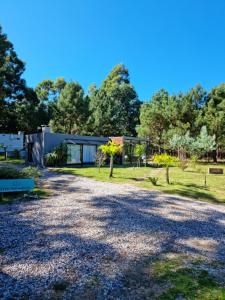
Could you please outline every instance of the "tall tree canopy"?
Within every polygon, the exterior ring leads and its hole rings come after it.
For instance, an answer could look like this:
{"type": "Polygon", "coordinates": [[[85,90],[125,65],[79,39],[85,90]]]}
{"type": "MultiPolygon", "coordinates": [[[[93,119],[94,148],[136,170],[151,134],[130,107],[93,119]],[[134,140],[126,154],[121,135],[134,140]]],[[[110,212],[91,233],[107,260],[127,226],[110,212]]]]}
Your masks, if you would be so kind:
{"type": "Polygon", "coordinates": [[[86,132],[86,125],[88,114],[88,102],[87,97],[84,96],[84,92],[82,88],[79,83],[75,82],[68,82],[62,90],[59,96],[58,100],[56,104],[56,111],[53,118],[50,123],[52,129],[56,132],[75,134],[82,134],[86,132]]]}
{"type": "Polygon", "coordinates": [[[0,25],[0,132],[14,132],[16,127],[15,108],[15,101],[17,97],[22,95],[24,91],[25,85],[25,81],[21,77],[25,69],[24,62],[19,59],[15,51],[12,43],[8,39],[6,35],[2,32],[2,28],[0,25]]]}
{"type": "Polygon", "coordinates": [[[197,134],[200,130],[201,126],[196,123],[201,110],[206,100],[206,91],[199,85],[198,85],[185,94],[181,93],[170,96],[168,92],[163,89],[158,92],[151,98],[149,102],[143,104],[140,113],[140,126],[137,127],[137,131],[140,136],[150,137],[153,143],[160,147],[165,147],[169,146],[169,141],[174,134],[184,134],[188,129],[191,134],[197,134]]]}
{"type": "Polygon", "coordinates": [[[89,128],[92,128],[92,134],[107,136],[110,135],[136,135],[135,127],[139,122],[139,111],[141,103],[133,87],[130,83],[128,69],[124,65],[120,64],[114,67],[98,89],[94,85],[90,89],[90,111],[89,128]]]}

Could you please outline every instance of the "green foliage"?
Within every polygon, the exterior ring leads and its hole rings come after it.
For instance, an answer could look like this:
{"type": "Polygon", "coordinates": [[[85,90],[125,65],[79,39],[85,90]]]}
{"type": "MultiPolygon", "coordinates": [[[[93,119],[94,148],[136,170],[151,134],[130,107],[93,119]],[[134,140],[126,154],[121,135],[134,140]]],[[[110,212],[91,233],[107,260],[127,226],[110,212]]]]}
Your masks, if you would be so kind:
{"type": "Polygon", "coordinates": [[[23,176],[25,176],[22,171],[14,168],[6,167],[1,167],[0,170],[0,179],[13,179],[26,178],[23,176]]]}
{"type": "Polygon", "coordinates": [[[85,130],[88,114],[88,101],[87,97],[84,97],[84,92],[82,88],[79,83],[75,82],[70,82],[65,85],[60,94],[59,98],[56,104],[56,108],[53,119],[51,120],[50,125],[54,132],[57,132],[73,134],[82,134],[85,130]]]}
{"type": "Polygon", "coordinates": [[[216,149],[216,142],[215,135],[212,136],[208,135],[206,126],[202,126],[200,134],[197,138],[190,146],[191,147],[191,151],[190,152],[198,156],[199,157],[203,155],[208,152],[212,151],[212,150],[216,149]]]}
{"type": "Polygon", "coordinates": [[[0,170],[0,179],[11,179],[34,178],[37,183],[38,179],[41,175],[40,170],[39,172],[38,168],[32,167],[23,168],[22,170],[19,170],[15,168],[5,167],[1,167],[0,170]]]}
{"type": "Polygon", "coordinates": [[[196,155],[192,155],[189,161],[189,166],[194,169],[196,169],[197,164],[198,160],[198,156],[196,155]]]}
{"type": "Polygon", "coordinates": [[[122,146],[115,143],[111,141],[110,140],[107,144],[103,145],[100,146],[99,149],[100,150],[105,154],[110,156],[110,170],[109,177],[111,178],[113,175],[113,163],[114,155],[120,153],[122,150],[122,146]]]}
{"type": "Polygon", "coordinates": [[[57,166],[58,160],[57,154],[54,152],[50,153],[47,153],[45,156],[45,165],[48,166],[53,166],[51,167],[57,166]]]}
{"type": "Polygon", "coordinates": [[[110,140],[107,144],[99,146],[99,149],[105,154],[106,154],[110,156],[114,156],[116,154],[121,152],[122,150],[122,146],[115,143],[111,141],[110,140]]]}
{"type": "Polygon", "coordinates": [[[98,150],[95,157],[95,162],[98,167],[100,173],[100,169],[102,165],[103,166],[104,165],[107,158],[106,154],[104,153],[99,149],[98,150]]]}
{"type": "Polygon", "coordinates": [[[45,162],[46,166],[59,166],[65,164],[67,160],[67,146],[65,143],[61,143],[59,146],[55,147],[53,151],[52,152],[45,155],[45,162]]]}
{"type": "Polygon", "coordinates": [[[155,177],[149,176],[148,179],[152,184],[152,185],[156,186],[158,181],[158,177],[155,177]]]}
{"type": "Polygon", "coordinates": [[[134,150],[134,152],[137,158],[138,165],[140,168],[141,162],[141,158],[145,155],[146,149],[145,145],[140,144],[136,144],[134,150]]]}
{"type": "Polygon", "coordinates": [[[25,85],[25,81],[21,77],[25,69],[24,63],[18,57],[14,49],[13,45],[8,39],[6,35],[2,32],[2,28],[0,25],[0,132],[14,132],[17,126],[15,110],[15,102],[19,94],[23,94],[23,92],[25,85]]]}
{"type": "Polygon", "coordinates": [[[206,97],[206,92],[198,85],[185,94],[180,93],[177,95],[170,96],[167,91],[163,89],[156,93],[149,102],[144,103],[141,108],[140,115],[140,125],[137,129],[139,136],[149,137],[154,145],[164,148],[170,146],[169,142],[173,135],[177,134],[180,135],[184,135],[189,130],[192,135],[199,131],[199,126],[196,121],[206,97]]]}
{"type": "Polygon", "coordinates": [[[157,163],[162,164],[166,167],[166,181],[169,185],[170,182],[169,173],[169,167],[174,165],[177,164],[178,160],[178,158],[170,155],[166,153],[161,153],[163,154],[156,154],[153,159],[153,161],[157,163]]]}
{"type": "Polygon", "coordinates": [[[33,167],[29,166],[30,167],[26,167],[22,169],[22,172],[26,178],[34,178],[37,184],[39,178],[41,177],[41,173],[39,169],[37,167],[33,167]]]}
{"type": "Polygon", "coordinates": [[[141,102],[139,100],[133,86],[130,83],[128,69],[123,65],[116,65],[107,77],[103,82],[99,89],[92,85],[89,89],[90,105],[89,130],[93,132],[96,135],[110,136],[127,135],[136,135],[135,128],[139,121],[139,110],[141,102]]]}
{"type": "Polygon", "coordinates": [[[161,164],[165,166],[172,166],[176,164],[177,164],[178,160],[178,158],[170,155],[166,153],[161,153],[163,154],[158,154],[154,155],[153,161],[156,163],[161,164]]]}
{"type": "Polygon", "coordinates": [[[188,168],[188,160],[186,159],[180,158],[178,162],[178,168],[179,166],[182,170],[183,171],[188,168]]]}
{"type": "Polygon", "coordinates": [[[13,158],[18,159],[20,158],[20,154],[19,150],[15,149],[14,151],[13,149],[13,158]]]}

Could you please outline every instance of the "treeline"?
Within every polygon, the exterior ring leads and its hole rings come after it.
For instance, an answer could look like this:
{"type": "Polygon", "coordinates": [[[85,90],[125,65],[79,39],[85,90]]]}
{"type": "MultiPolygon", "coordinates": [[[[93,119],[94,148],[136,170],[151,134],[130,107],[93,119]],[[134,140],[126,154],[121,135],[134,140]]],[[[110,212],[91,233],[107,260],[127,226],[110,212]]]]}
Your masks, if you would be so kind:
{"type": "Polygon", "coordinates": [[[54,81],[50,80],[44,80],[37,85],[34,89],[27,86],[25,80],[21,78],[25,68],[24,62],[19,59],[13,47],[12,43],[8,41],[7,37],[3,32],[0,26],[0,132],[15,132],[19,130],[29,133],[36,132],[39,126],[45,124],[50,124],[53,131],[65,133],[109,136],[110,135],[136,135],[135,129],[139,122],[139,115],[141,103],[133,87],[130,82],[128,69],[123,65],[120,64],[115,66],[98,89],[95,85],[91,85],[87,95],[79,83],[74,81],[66,82],[63,78],[59,78],[54,81]]]}
{"type": "Polygon", "coordinates": [[[186,93],[180,93],[176,95],[169,95],[169,93],[163,89],[158,92],[151,98],[149,102],[144,103],[141,107],[140,114],[140,126],[137,127],[137,131],[140,136],[147,136],[151,138],[152,143],[156,145],[156,147],[164,149],[170,148],[170,142],[174,135],[179,135],[181,136],[187,133],[194,137],[198,136],[203,126],[206,126],[208,134],[212,136],[215,135],[216,146],[217,150],[221,149],[225,149],[225,84],[221,84],[213,88],[208,94],[199,84],[186,93]]]}
{"type": "Polygon", "coordinates": [[[171,95],[163,89],[154,94],[150,100],[142,103],[130,81],[128,69],[121,64],[115,66],[99,87],[94,84],[89,87],[88,93],[85,93],[81,85],[74,81],[66,82],[63,78],[59,78],[54,81],[50,80],[43,80],[34,88],[28,87],[22,76],[26,66],[17,56],[12,44],[7,38],[0,26],[0,132],[16,132],[20,130],[26,133],[36,132],[39,125],[49,124],[53,131],[57,132],[88,135],[113,136],[125,135],[149,137],[153,145],[159,149],[169,149],[171,138],[175,135],[183,135],[187,133],[194,138],[198,136],[202,127],[206,126],[208,134],[216,137],[217,149],[225,149],[225,84],[220,85],[207,92],[199,84],[186,93],[179,93],[175,95],[171,95]]]}

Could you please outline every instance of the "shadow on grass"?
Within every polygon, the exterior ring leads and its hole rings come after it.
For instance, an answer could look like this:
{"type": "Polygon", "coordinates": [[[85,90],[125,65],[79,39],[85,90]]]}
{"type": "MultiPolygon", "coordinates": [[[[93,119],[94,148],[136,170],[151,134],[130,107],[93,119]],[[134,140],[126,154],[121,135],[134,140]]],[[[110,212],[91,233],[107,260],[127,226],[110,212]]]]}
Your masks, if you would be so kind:
{"type": "MultiPolygon", "coordinates": [[[[221,204],[224,202],[219,201],[216,197],[208,193],[207,194],[207,189],[205,192],[203,191],[192,189],[191,190],[191,186],[188,186],[186,187],[177,188],[171,189],[166,189],[162,191],[169,194],[174,194],[186,197],[193,198],[199,200],[203,200],[211,202],[212,203],[221,204]]],[[[192,186],[193,188],[197,188],[193,186],[192,186]]]]}

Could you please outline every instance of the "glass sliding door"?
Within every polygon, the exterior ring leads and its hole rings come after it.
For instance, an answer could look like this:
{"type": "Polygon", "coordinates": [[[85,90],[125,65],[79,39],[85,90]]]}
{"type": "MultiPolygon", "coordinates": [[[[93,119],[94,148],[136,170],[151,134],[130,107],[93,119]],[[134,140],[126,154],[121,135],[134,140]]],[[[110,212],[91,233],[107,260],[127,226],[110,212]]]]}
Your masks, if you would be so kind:
{"type": "Polygon", "coordinates": [[[96,146],[94,145],[83,145],[83,162],[86,163],[91,163],[95,162],[96,150],[96,146]]]}
{"type": "Polygon", "coordinates": [[[81,162],[81,147],[80,145],[68,144],[67,145],[67,164],[80,164],[81,162]]]}

